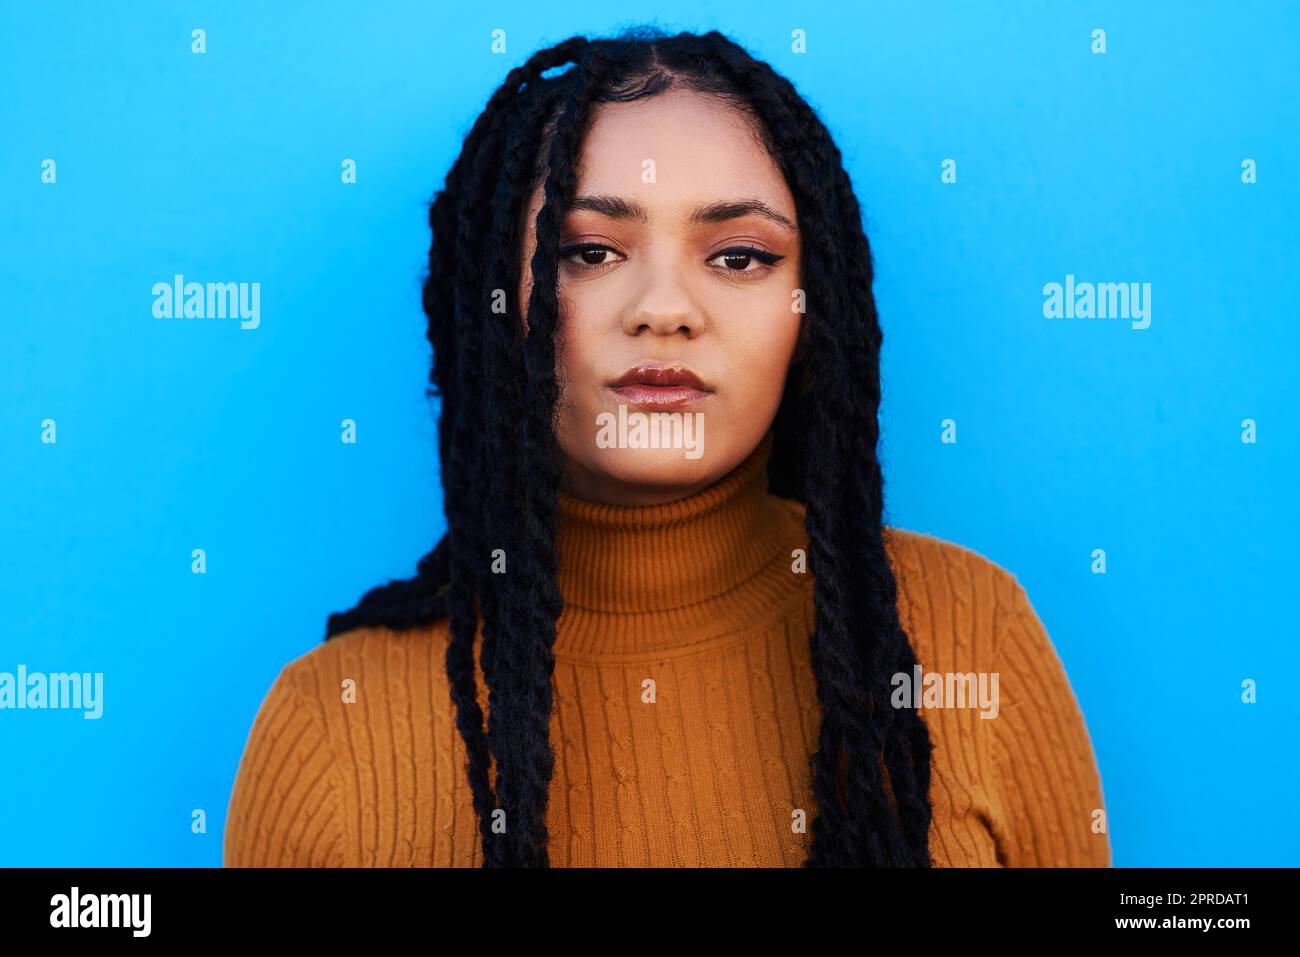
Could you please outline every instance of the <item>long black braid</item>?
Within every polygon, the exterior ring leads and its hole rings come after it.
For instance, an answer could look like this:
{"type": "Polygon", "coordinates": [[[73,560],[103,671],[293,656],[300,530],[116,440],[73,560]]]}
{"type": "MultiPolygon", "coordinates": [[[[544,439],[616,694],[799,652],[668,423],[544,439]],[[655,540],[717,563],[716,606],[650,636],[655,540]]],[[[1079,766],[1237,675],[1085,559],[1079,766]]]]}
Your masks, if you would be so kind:
{"type": "Polygon", "coordinates": [[[450,633],[446,663],[482,840],[484,866],[549,866],[545,814],[555,757],[549,737],[556,624],[564,603],[556,582],[555,538],[560,467],[553,420],[560,389],[555,370],[559,225],[576,189],[576,164],[595,103],[639,99],[677,85],[718,96],[751,115],[792,191],[802,232],[806,320],[776,420],[768,475],[772,492],[804,503],[816,610],[811,655],[822,717],[812,765],[817,803],[808,866],[929,866],[931,739],[917,709],[890,707],[890,677],[913,669],[916,657],[897,614],[897,584],[886,550],[882,469],[877,457],[881,332],[873,298],[871,253],[852,186],[830,133],[790,83],[717,31],[701,35],[636,28],[611,39],[572,38],[538,53],[508,75],[477,120],[430,208],[431,244],[423,300],[433,354],[429,394],[440,399],[439,442],[448,532],[417,565],[417,575],[369,590],[354,609],[329,616],[326,639],[360,627],[416,628],[446,617],[450,633]],[[517,300],[525,202],[540,184],[544,189],[526,309],[517,300]],[[480,661],[488,691],[487,729],[478,703],[473,648],[481,625],[480,661]],[[505,576],[487,573],[497,555],[509,563],[505,576]],[[491,828],[497,808],[509,816],[503,834],[491,828]]]}

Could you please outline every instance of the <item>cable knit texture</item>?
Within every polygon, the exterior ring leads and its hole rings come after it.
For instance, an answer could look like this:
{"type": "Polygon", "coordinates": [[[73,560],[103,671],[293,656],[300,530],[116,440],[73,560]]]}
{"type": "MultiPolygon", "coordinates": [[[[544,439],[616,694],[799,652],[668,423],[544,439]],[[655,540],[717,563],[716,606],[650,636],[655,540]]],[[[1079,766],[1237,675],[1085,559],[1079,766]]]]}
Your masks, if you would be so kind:
{"type": "MultiPolygon", "coordinates": [[[[808,644],[814,620],[811,572],[801,571],[796,550],[808,548],[801,506],[766,491],[770,438],[719,484],[675,503],[640,508],[597,505],[560,493],[559,583],[566,605],[558,624],[551,738],[557,758],[547,813],[551,866],[802,866],[811,837],[801,825],[817,811],[809,769],[820,719],[808,644]]],[[[443,620],[414,631],[360,628],[324,642],[282,668],[253,722],[228,809],[223,858],[227,866],[481,866],[480,840],[444,665],[448,626],[443,620]]],[[[933,742],[931,853],[936,866],[1110,866],[1100,781],[1085,723],[1056,652],[1017,579],[976,552],[925,534],[890,527],[887,547],[899,581],[899,612],[925,673],[998,673],[997,717],[982,717],[980,706],[921,708],[933,742]]]]}

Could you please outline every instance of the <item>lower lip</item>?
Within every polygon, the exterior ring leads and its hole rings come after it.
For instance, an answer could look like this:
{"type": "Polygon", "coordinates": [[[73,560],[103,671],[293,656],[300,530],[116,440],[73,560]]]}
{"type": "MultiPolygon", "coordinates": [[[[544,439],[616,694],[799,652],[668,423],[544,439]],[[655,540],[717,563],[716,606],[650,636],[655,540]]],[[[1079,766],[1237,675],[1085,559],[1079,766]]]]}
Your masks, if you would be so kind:
{"type": "Polygon", "coordinates": [[[635,384],[621,387],[610,387],[612,391],[630,405],[664,411],[684,409],[698,403],[707,397],[710,393],[688,386],[656,386],[635,384]]]}

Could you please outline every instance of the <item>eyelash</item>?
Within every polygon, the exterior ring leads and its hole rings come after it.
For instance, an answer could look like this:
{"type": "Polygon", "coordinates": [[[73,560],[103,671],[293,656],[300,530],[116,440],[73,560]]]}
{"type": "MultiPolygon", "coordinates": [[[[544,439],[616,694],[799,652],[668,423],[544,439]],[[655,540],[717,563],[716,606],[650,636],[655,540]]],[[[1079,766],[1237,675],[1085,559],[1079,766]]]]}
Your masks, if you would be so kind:
{"type": "MultiPolygon", "coordinates": [[[[786,257],[749,245],[739,245],[726,248],[709,257],[710,261],[722,257],[748,256],[763,264],[763,268],[755,270],[736,270],[725,267],[715,267],[730,277],[734,276],[744,281],[751,281],[766,275],[774,264],[786,257]]],[[[579,243],[562,247],[559,251],[560,259],[567,260],[572,256],[586,252],[605,251],[617,253],[611,246],[598,243],[579,243]]],[[[596,264],[572,262],[570,264],[583,271],[592,272],[604,269],[615,264],[611,262],[596,264]]]]}

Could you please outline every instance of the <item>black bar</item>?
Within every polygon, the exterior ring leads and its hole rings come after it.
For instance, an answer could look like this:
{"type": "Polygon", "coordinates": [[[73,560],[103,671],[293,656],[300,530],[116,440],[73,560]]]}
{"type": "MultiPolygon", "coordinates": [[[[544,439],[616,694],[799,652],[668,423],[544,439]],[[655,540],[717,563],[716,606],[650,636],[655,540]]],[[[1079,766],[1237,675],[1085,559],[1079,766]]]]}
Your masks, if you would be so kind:
{"type": "Polygon", "coordinates": [[[863,943],[876,939],[912,939],[918,947],[948,937],[978,945],[1021,938],[1040,943],[1103,937],[1146,941],[1204,939],[1227,945],[1294,932],[1296,869],[1016,869],[901,871],[552,869],[545,872],[454,869],[48,869],[0,869],[0,922],[7,944],[32,936],[50,941],[75,934],[81,944],[154,940],[206,944],[283,942],[336,945],[348,939],[375,942],[406,933],[436,949],[470,935],[460,946],[493,946],[503,934],[519,933],[538,946],[561,946],[588,928],[624,926],[623,947],[653,946],[665,925],[705,923],[734,942],[738,936],[800,931],[810,948],[824,931],[863,943]],[[139,911],[119,910],[118,927],[51,927],[52,915],[71,923],[73,886],[77,888],[78,922],[100,904],[100,894],[149,895],[148,935],[135,934],[144,927],[142,896],[139,911]],[[1242,920],[1243,926],[1164,925],[1164,921],[1242,920]],[[1118,926],[1120,920],[1154,921],[1154,926],[1118,926]]]}

